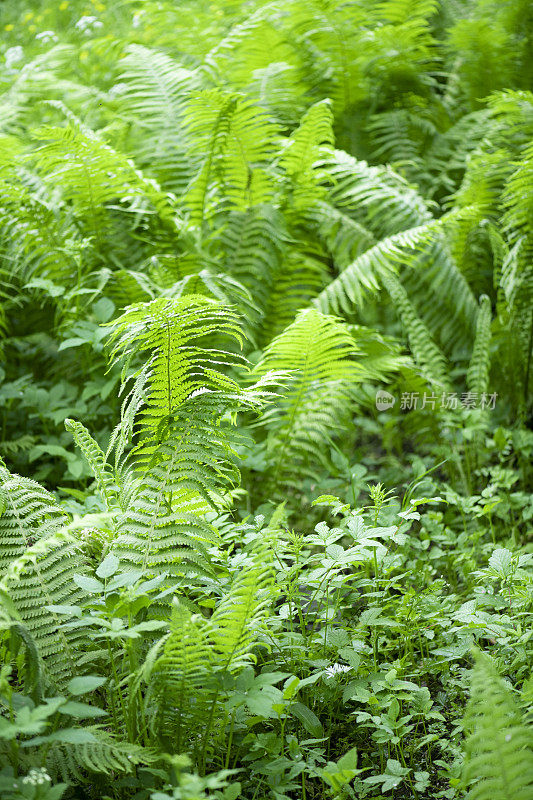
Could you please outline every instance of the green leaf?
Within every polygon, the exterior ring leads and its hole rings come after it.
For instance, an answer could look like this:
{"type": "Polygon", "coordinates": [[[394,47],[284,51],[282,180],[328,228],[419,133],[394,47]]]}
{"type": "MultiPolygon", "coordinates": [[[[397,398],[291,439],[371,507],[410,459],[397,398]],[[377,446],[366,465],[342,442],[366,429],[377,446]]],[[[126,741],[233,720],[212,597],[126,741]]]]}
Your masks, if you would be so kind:
{"type": "Polygon", "coordinates": [[[115,304],[108,298],[103,297],[94,304],[92,308],[94,314],[98,322],[105,323],[109,321],[115,312],[115,304]]]}
{"type": "Polygon", "coordinates": [[[120,562],[118,557],[111,553],[110,553],[99,566],[96,570],[96,575],[100,578],[105,579],[110,577],[115,574],[120,562]]]}
{"type": "Polygon", "coordinates": [[[74,582],[81,588],[90,593],[102,592],[104,588],[104,584],[94,578],[76,573],[73,577],[74,582]]]}
{"type": "Polygon", "coordinates": [[[59,351],[80,346],[88,343],[90,340],[77,337],[73,337],[65,340],[59,345],[58,350],[59,351]]]}
{"type": "Polygon", "coordinates": [[[352,748],[337,761],[337,766],[342,770],[355,770],[357,767],[357,748],[352,748]]]}
{"type": "Polygon", "coordinates": [[[58,742],[68,744],[83,744],[94,743],[98,741],[92,732],[83,728],[67,728],[57,731],[47,736],[36,737],[21,744],[24,747],[36,746],[44,743],[53,742],[58,742]]]}
{"type": "Polygon", "coordinates": [[[67,685],[67,688],[70,693],[77,696],[91,692],[103,685],[107,679],[103,677],[87,675],[89,676],[81,676],[71,679],[67,685]]]}
{"type": "Polygon", "coordinates": [[[315,738],[321,738],[324,734],[323,727],[317,715],[302,702],[298,701],[290,706],[290,712],[303,726],[307,732],[311,734],[315,738]]]}
{"type": "Polygon", "coordinates": [[[80,702],[74,701],[69,701],[59,708],[59,713],[66,714],[77,719],[95,718],[105,716],[107,716],[107,712],[101,708],[80,702]]]}
{"type": "Polygon", "coordinates": [[[499,548],[494,550],[489,560],[489,566],[502,578],[508,577],[513,570],[513,560],[512,553],[506,548],[499,548]]]}

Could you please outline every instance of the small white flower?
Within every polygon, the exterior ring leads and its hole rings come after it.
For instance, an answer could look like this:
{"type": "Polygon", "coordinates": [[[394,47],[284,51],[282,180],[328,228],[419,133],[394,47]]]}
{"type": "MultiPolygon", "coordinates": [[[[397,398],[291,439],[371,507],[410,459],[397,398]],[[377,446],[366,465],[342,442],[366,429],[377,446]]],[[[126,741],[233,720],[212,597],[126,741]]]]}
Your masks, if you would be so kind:
{"type": "Polygon", "coordinates": [[[20,45],[19,45],[8,48],[5,53],[5,58],[6,66],[9,70],[12,65],[16,64],[22,60],[24,56],[23,49],[20,45]]]}
{"type": "Polygon", "coordinates": [[[83,33],[88,32],[92,29],[94,30],[103,27],[103,23],[94,16],[82,16],[77,22],[75,26],[78,29],[83,33]]]}
{"type": "Polygon", "coordinates": [[[346,665],[342,665],[335,662],[334,664],[326,668],[325,672],[327,677],[330,678],[343,673],[346,673],[352,670],[352,667],[346,665]]]}
{"type": "Polygon", "coordinates": [[[51,41],[56,42],[58,39],[54,31],[46,30],[48,31],[43,31],[39,33],[35,36],[35,39],[46,43],[51,41]]]}

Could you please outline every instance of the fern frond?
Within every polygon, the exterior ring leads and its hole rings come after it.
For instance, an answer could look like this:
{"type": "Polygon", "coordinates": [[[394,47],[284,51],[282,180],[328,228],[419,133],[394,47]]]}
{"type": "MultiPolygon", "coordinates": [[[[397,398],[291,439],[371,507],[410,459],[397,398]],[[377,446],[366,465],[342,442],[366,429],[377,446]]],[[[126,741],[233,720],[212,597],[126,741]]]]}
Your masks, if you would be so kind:
{"type": "Polygon", "coordinates": [[[0,517],[0,577],[16,608],[34,640],[42,658],[49,679],[61,685],[69,675],[81,634],[62,630],[59,617],[49,606],[78,603],[85,594],[73,583],[73,574],[84,571],[83,561],[72,537],[63,531],[68,519],[50,494],[40,485],[29,479],[10,474],[2,466],[0,489],[3,511],[0,517]]]}
{"type": "MultiPolygon", "coordinates": [[[[188,134],[191,140],[191,154],[202,158],[202,164],[197,175],[192,182],[185,199],[191,210],[191,221],[193,225],[201,226],[206,216],[212,213],[210,194],[216,185],[228,204],[241,210],[269,201],[273,195],[274,183],[268,167],[276,151],[278,139],[278,129],[265,112],[238,94],[217,90],[201,91],[191,99],[187,108],[186,122],[188,134]]],[[[220,212],[220,195],[217,195],[216,210],[220,212]]]]}
{"type": "Polygon", "coordinates": [[[257,344],[265,339],[264,326],[268,319],[267,309],[278,278],[283,274],[283,263],[286,256],[287,245],[290,239],[283,215],[270,205],[249,208],[246,212],[233,212],[228,217],[220,241],[224,251],[227,271],[247,289],[255,305],[244,317],[245,329],[249,339],[257,344]]]}
{"type": "Polygon", "coordinates": [[[320,159],[323,147],[333,147],[333,117],[329,100],[322,100],[310,107],[303,117],[299,126],[285,143],[279,163],[280,167],[286,174],[291,184],[290,199],[291,213],[301,208],[314,204],[325,190],[319,188],[319,183],[328,175],[320,166],[320,159]]]}
{"type": "Polygon", "coordinates": [[[417,314],[410,301],[405,290],[399,281],[392,275],[383,276],[383,282],[391,297],[401,319],[408,338],[411,351],[416,362],[421,369],[424,377],[432,383],[438,386],[447,386],[448,374],[446,358],[432,338],[426,326],[417,314]]]}
{"type": "Polygon", "coordinates": [[[170,622],[170,632],[163,645],[161,654],[152,665],[148,665],[144,670],[144,677],[148,685],[148,703],[155,702],[156,710],[152,723],[152,728],[160,740],[170,748],[179,752],[190,743],[192,736],[202,730],[207,719],[215,690],[213,666],[214,652],[209,640],[210,622],[197,614],[193,614],[187,607],[175,599],[170,622]]]}
{"type": "Polygon", "coordinates": [[[320,294],[312,303],[324,313],[329,311],[350,313],[354,306],[361,306],[367,293],[377,292],[386,275],[397,273],[400,266],[408,260],[415,263],[416,251],[422,251],[438,233],[439,225],[438,221],[432,220],[430,223],[392,235],[371,247],[360,255],[339,274],[320,294]]]}
{"type": "Polygon", "coordinates": [[[431,221],[432,216],[425,201],[413,187],[390,168],[371,166],[340,150],[334,150],[324,162],[334,184],[330,194],[330,202],[337,207],[354,213],[357,219],[367,226],[378,239],[392,235],[406,229],[418,227],[431,221]]]}
{"type": "Polygon", "coordinates": [[[229,590],[216,608],[210,620],[210,634],[216,650],[218,663],[227,671],[236,672],[255,660],[253,649],[257,642],[262,621],[272,600],[271,593],[274,577],[271,552],[271,545],[265,544],[254,553],[254,563],[236,573],[229,590]]]}
{"type": "Polygon", "coordinates": [[[106,503],[107,509],[117,508],[117,492],[116,479],[106,461],[104,453],[85,427],[80,423],[67,418],[65,421],[65,427],[72,435],[76,443],[82,452],[90,467],[95,477],[98,489],[102,497],[106,503]]]}
{"type": "Polygon", "coordinates": [[[47,179],[61,187],[62,198],[72,205],[79,219],[96,241],[101,243],[103,234],[110,224],[109,212],[112,205],[116,209],[122,208],[126,211],[140,210],[146,215],[156,212],[161,219],[176,231],[177,212],[173,204],[154,182],[145,178],[132,162],[106,144],[95,134],[85,127],[75,126],[71,123],[65,127],[46,127],[36,130],[33,136],[43,142],[33,155],[34,162],[47,179]]]}
{"type": "Polygon", "coordinates": [[[500,677],[491,658],[479,652],[471,677],[470,699],[465,718],[467,737],[465,746],[466,758],[463,775],[470,788],[468,795],[469,800],[529,800],[533,792],[533,753],[531,732],[524,724],[510,687],[500,677]]]}
{"type": "Polygon", "coordinates": [[[131,360],[145,357],[149,363],[149,385],[146,398],[146,407],[141,414],[140,425],[146,435],[154,434],[164,420],[171,418],[182,403],[200,391],[238,391],[237,385],[220,370],[220,366],[243,365],[243,359],[235,354],[202,346],[202,340],[210,335],[226,336],[241,344],[242,336],[236,313],[231,309],[204,296],[186,295],[173,299],[162,297],[148,303],[133,305],[112,323],[111,343],[112,347],[111,358],[116,362],[122,361],[128,369],[131,360]]]}
{"type": "Polygon", "coordinates": [[[480,395],[488,391],[488,387],[490,364],[490,349],[492,313],[490,298],[485,295],[480,298],[480,306],[476,322],[476,333],[473,350],[466,377],[469,390],[480,395]]]}
{"type": "Polygon", "coordinates": [[[137,744],[124,741],[118,739],[110,733],[97,726],[87,726],[82,729],[89,740],[82,743],[69,743],[53,742],[47,752],[46,759],[46,767],[52,775],[56,775],[65,781],[76,780],[83,784],[90,780],[91,773],[100,773],[104,775],[129,774],[139,765],[149,766],[155,762],[157,758],[156,753],[137,744]]]}
{"type": "Polygon", "coordinates": [[[347,328],[336,318],[324,315],[313,309],[300,311],[294,322],[267,347],[261,360],[253,370],[253,374],[264,374],[273,369],[294,371],[284,398],[264,414],[261,423],[269,432],[268,447],[275,479],[283,482],[298,474],[301,481],[301,475],[323,459],[323,449],[330,437],[336,435],[349,409],[354,385],[361,377],[361,370],[354,358],[357,354],[357,347],[347,328]]]}
{"type": "Polygon", "coordinates": [[[184,119],[187,100],[191,92],[200,90],[201,83],[197,73],[178,65],[168,55],[140,45],[129,45],[121,64],[119,105],[121,112],[135,124],[132,139],[136,159],[140,166],[153,172],[160,184],[174,193],[181,194],[189,183],[198,165],[187,153],[188,143],[184,119]]]}

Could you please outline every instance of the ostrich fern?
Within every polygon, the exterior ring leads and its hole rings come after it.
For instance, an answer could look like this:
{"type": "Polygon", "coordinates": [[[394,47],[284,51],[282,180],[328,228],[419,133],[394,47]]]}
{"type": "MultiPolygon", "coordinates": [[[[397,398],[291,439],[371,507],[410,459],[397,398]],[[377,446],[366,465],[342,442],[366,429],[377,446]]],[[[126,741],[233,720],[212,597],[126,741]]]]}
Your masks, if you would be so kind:
{"type": "Polygon", "coordinates": [[[533,743],[531,731],[523,722],[511,689],[500,677],[491,659],[487,655],[478,654],[471,678],[471,696],[465,719],[467,735],[466,744],[466,757],[463,775],[466,783],[469,787],[468,800],[529,800],[533,792],[533,743]]]}
{"type": "Polygon", "coordinates": [[[53,606],[79,602],[86,595],[73,581],[74,574],[85,571],[83,558],[73,538],[64,531],[69,519],[58,506],[53,496],[33,480],[10,474],[0,463],[0,579],[17,612],[27,628],[43,660],[48,681],[62,686],[70,675],[71,666],[84,637],[79,631],[64,631],[53,606]]]}
{"type": "Polygon", "coordinates": [[[294,370],[291,381],[283,399],[264,414],[260,424],[268,430],[268,455],[275,481],[294,483],[304,474],[313,475],[317,464],[324,460],[323,448],[347,420],[355,383],[362,378],[363,371],[356,362],[357,346],[347,328],[337,319],[314,310],[306,310],[299,313],[294,322],[267,347],[261,361],[254,369],[254,374],[263,375],[272,370],[294,370]]]}

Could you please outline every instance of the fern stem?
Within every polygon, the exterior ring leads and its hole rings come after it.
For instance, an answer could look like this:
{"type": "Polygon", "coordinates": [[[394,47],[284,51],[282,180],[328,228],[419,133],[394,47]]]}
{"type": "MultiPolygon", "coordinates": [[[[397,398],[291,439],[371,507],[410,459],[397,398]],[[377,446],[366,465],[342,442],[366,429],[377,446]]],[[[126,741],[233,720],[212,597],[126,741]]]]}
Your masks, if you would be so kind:
{"type": "Polygon", "coordinates": [[[200,776],[205,776],[206,758],[207,744],[211,730],[215,709],[219,694],[219,690],[217,689],[213,698],[211,705],[202,743],[202,748],[199,761],[200,776]]]}
{"type": "Polygon", "coordinates": [[[531,314],[531,320],[528,345],[527,360],[524,383],[524,404],[526,413],[527,413],[528,395],[528,391],[532,358],[533,352],[533,308],[531,314]]]}

